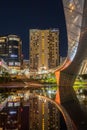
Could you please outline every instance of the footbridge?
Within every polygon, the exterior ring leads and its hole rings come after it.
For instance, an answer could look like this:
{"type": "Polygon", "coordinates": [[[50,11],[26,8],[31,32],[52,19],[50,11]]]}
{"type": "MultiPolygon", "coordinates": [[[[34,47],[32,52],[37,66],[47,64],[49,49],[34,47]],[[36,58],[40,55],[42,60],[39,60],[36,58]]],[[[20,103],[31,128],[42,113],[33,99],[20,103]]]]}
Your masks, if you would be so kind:
{"type": "Polygon", "coordinates": [[[56,95],[56,99],[55,100],[64,107],[70,116],[75,125],[77,129],[78,130],[86,130],[87,128],[87,117],[86,113],[84,114],[81,108],[78,100],[74,91],[73,86],[75,80],[77,76],[81,66],[81,64],[84,59],[87,55],[87,0],[62,0],[63,5],[64,9],[65,18],[67,34],[68,48],[68,52],[67,57],[64,63],[59,67],[53,70],[56,76],[57,80],[58,87],[58,91],[56,95]]]}

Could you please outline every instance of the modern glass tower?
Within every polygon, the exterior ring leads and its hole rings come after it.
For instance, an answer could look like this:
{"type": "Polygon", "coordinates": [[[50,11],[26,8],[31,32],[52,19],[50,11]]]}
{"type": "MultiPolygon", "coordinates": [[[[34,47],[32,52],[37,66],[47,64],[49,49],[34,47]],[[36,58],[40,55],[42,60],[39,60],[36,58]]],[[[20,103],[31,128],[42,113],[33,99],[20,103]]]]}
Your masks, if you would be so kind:
{"type": "Polygon", "coordinates": [[[15,66],[16,69],[20,69],[21,65],[21,61],[22,47],[22,42],[20,38],[21,37],[19,37],[16,35],[9,35],[7,36],[3,37],[5,36],[0,37],[0,58],[1,58],[6,62],[9,67],[10,68],[14,68],[15,66]]]}
{"type": "Polygon", "coordinates": [[[22,42],[20,38],[21,37],[19,37],[15,35],[9,35],[8,38],[8,55],[9,53],[7,63],[10,68],[16,67],[14,68],[16,69],[20,69],[21,65],[21,61],[22,49],[22,42]]]}

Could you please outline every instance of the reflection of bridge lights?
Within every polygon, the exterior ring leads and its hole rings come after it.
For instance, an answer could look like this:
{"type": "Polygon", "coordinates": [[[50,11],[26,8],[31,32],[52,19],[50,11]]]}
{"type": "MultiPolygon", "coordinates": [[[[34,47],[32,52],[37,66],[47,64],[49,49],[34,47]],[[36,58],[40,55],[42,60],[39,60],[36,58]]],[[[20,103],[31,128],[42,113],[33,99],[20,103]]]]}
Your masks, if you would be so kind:
{"type": "Polygon", "coordinates": [[[11,111],[8,113],[12,114],[16,114],[18,112],[16,111],[11,111]]]}
{"type": "Polygon", "coordinates": [[[75,5],[72,3],[69,4],[70,12],[71,12],[75,9],[75,5]]]}
{"type": "Polygon", "coordinates": [[[48,93],[51,94],[52,93],[51,90],[48,90],[48,93]]]}
{"type": "Polygon", "coordinates": [[[57,108],[60,112],[64,118],[64,120],[66,124],[68,130],[75,130],[71,119],[68,114],[64,107],[59,104],[56,103],[56,102],[49,98],[43,96],[37,95],[36,95],[40,101],[44,102],[45,104],[46,101],[51,103],[53,105],[57,107],[57,108]]]}
{"type": "Polygon", "coordinates": [[[44,102],[46,102],[46,99],[44,99],[44,102]]]}

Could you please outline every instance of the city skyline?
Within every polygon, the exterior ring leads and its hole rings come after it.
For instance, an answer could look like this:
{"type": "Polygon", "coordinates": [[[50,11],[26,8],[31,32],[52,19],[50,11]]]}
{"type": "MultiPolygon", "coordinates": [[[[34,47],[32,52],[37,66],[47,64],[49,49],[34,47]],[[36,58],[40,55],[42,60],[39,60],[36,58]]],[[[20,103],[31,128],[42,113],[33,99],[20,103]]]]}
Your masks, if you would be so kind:
{"type": "Polygon", "coordinates": [[[7,14],[11,13],[11,15],[2,15],[1,20],[3,26],[5,21],[6,25],[5,27],[2,26],[1,33],[7,26],[8,30],[13,32],[13,26],[14,24],[15,32],[17,37],[10,35],[6,41],[4,38],[0,38],[1,43],[0,47],[1,51],[3,50],[2,57],[5,56],[11,61],[12,60],[11,65],[17,65],[16,58],[20,61],[21,68],[16,72],[14,66],[12,66],[14,70],[11,74],[2,58],[0,61],[0,129],[5,129],[32,130],[53,130],[51,129],[60,130],[87,130],[87,74],[79,75],[81,65],[82,66],[83,62],[86,58],[87,52],[86,44],[87,40],[87,11],[86,13],[87,5],[87,0],[55,0],[55,4],[51,1],[47,0],[41,1],[37,0],[37,4],[32,0],[31,4],[25,1],[18,1],[18,2],[6,1],[6,3],[2,2],[0,4],[4,3],[5,7],[2,9],[5,14],[7,14]],[[37,68],[43,71],[47,68],[45,64],[47,62],[45,57],[47,52],[48,64],[49,69],[59,53],[59,58],[65,56],[67,49],[67,41],[69,46],[68,55],[62,64],[56,66],[58,67],[53,66],[53,68],[48,70],[43,73],[38,73],[37,68]],[[24,59],[23,63],[23,57],[21,57],[21,43],[17,36],[23,40],[21,36],[20,36],[23,31],[23,37],[25,41],[25,36],[27,35],[23,29],[28,27],[28,39],[30,37],[30,48],[28,48],[29,43],[23,41],[23,46],[24,58],[28,58],[27,50],[31,51],[30,56],[30,61],[24,59]],[[41,31],[51,27],[52,31],[43,32],[41,31]],[[54,30],[59,28],[58,34],[54,35],[54,30]],[[28,13],[28,17],[26,13],[23,13],[26,8],[28,13]],[[34,30],[41,28],[40,32],[34,30]],[[58,46],[60,51],[61,52],[57,53],[58,46]],[[57,36],[61,35],[59,41],[57,36]],[[60,2],[57,7],[57,1],[60,2]],[[31,18],[29,19],[25,19],[25,14],[27,18],[31,18]],[[66,19],[64,21],[64,13],[66,19]],[[17,57],[20,52],[19,59],[17,57]],[[31,71],[34,67],[35,71],[31,71]],[[26,21],[28,22],[27,26],[26,26],[26,21]],[[38,64],[40,59],[40,65],[38,64]],[[7,9],[7,13],[6,12],[5,8],[7,9]],[[63,2],[63,7],[61,6],[63,2]],[[56,8],[56,13],[54,13],[56,8]],[[65,10],[63,14],[63,9],[65,10]],[[10,12],[8,13],[8,9],[10,12]],[[46,45],[46,41],[48,42],[46,45]],[[56,56],[53,54],[57,54],[56,56]],[[13,63],[15,59],[15,63],[13,63]],[[29,34],[30,29],[30,35],[29,34]]]}
{"type": "Polygon", "coordinates": [[[0,11],[1,18],[0,25],[0,36],[12,34],[16,34],[17,35],[22,39],[23,43],[23,49],[24,59],[28,59],[29,53],[28,54],[29,44],[29,29],[44,29],[55,28],[59,28],[60,34],[60,39],[61,46],[60,48],[62,57],[63,56],[65,56],[67,52],[66,50],[67,50],[66,36],[65,31],[66,33],[65,27],[65,23],[63,19],[63,14],[61,4],[61,0],[57,1],[58,0],[53,1],[47,0],[43,1],[37,0],[38,1],[33,0],[27,1],[10,1],[12,0],[3,1],[1,0],[0,11]]]}

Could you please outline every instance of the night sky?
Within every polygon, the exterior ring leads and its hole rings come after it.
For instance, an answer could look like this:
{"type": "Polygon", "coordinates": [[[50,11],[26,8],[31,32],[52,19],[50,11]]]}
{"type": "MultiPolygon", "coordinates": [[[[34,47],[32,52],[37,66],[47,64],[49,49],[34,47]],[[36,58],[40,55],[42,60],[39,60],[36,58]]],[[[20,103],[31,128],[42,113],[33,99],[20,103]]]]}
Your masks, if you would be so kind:
{"type": "Polygon", "coordinates": [[[29,45],[29,29],[44,29],[55,28],[59,28],[60,34],[60,55],[62,56],[66,56],[67,51],[67,47],[66,32],[64,18],[64,13],[63,15],[61,0],[25,0],[0,0],[0,36],[6,36],[4,35],[14,34],[20,36],[21,40],[22,38],[22,43],[24,59],[28,59],[29,57],[29,51],[28,53],[29,45]]]}

